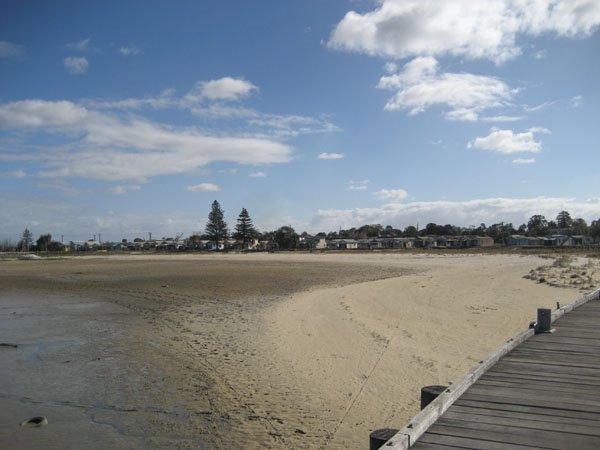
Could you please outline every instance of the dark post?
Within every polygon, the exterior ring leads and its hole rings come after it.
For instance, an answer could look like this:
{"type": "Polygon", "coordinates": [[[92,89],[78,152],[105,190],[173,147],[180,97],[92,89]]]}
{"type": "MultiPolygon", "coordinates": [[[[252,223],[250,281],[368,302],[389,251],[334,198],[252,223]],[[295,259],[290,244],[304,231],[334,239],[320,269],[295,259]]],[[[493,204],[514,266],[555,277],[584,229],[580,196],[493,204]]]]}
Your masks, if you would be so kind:
{"type": "Polygon", "coordinates": [[[397,429],[386,428],[375,430],[371,432],[369,437],[370,443],[369,450],[378,450],[390,439],[400,430],[397,429]]]}
{"type": "Polygon", "coordinates": [[[546,308],[538,308],[537,313],[537,324],[535,332],[538,333],[550,332],[551,328],[551,310],[546,308]]]}
{"type": "Polygon", "coordinates": [[[431,386],[426,386],[421,389],[421,411],[432,402],[436,398],[447,389],[447,386],[437,385],[429,385],[431,386]]]}

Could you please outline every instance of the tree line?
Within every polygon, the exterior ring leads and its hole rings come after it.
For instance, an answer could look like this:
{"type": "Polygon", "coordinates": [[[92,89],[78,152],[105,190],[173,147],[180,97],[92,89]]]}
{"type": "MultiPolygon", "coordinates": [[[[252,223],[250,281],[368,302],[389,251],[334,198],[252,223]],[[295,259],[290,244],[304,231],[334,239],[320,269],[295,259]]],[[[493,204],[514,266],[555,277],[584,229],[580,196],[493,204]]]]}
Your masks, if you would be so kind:
{"type": "MultiPolygon", "coordinates": [[[[401,230],[388,225],[370,224],[359,227],[325,233],[325,232],[316,233],[315,237],[330,239],[353,239],[357,240],[380,237],[387,238],[401,237],[408,238],[431,235],[436,236],[487,236],[493,238],[495,243],[505,244],[510,236],[518,234],[540,237],[559,234],[564,235],[579,235],[590,236],[600,241],[600,219],[592,221],[590,225],[582,218],[572,219],[569,211],[560,211],[555,220],[548,220],[542,215],[533,215],[526,224],[522,224],[515,228],[512,223],[501,222],[487,226],[483,223],[476,227],[462,227],[448,224],[444,225],[429,223],[422,229],[411,225],[401,230]]],[[[279,248],[296,248],[300,238],[309,235],[305,232],[299,235],[291,226],[283,226],[272,232],[260,233],[255,228],[246,209],[242,208],[232,237],[242,241],[245,245],[252,239],[268,240],[276,243],[279,248]]],[[[229,237],[224,219],[224,213],[216,199],[212,205],[204,235],[198,236],[198,240],[206,239],[217,243],[229,237]]]]}
{"type": "Polygon", "coordinates": [[[217,246],[230,237],[238,240],[242,242],[242,248],[247,248],[254,239],[265,240],[275,243],[279,249],[289,249],[296,248],[300,237],[291,226],[283,226],[272,232],[261,232],[257,230],[246,208],[242,208],[237,219],[234,232],[230,234],[227,223],[224,218],[224,212],[217,200],[212,203],[204,233],[201,235],[195,234],[189,237],[189,241],[192,246],[196,248],[201,248],[201,241],[208,240],[212,242],[217,246]]]}
{"type": "MultiPolygon", "coordinates": [[[[600,218],[588,224],[582,217],[573,219],[568,211],[560,211],[554,220],[548,220],[542,215],[532,215],[526,224],[522,224],[515,228],[512,223],[501,222],[487,226],[483,223],[476,227],[462,227],[449,224],[443,225],[428,223],[422,230],[415,226],[408,226],[403,229],[398,229],[389,225],[371,224],[329,232],[319,232],[314,237],[329,239],[345,239],[394,238],[398,237],[413,238],[420,236],[487,236],[493,238],[496,244],[505,244],[511,235],[519,234],[528,236],[543,237],[556,234],[589,236],[600,241],[600,218]]],[[[188,239],[188,246],[194,249],[202,249],[202,241],[211,241],[217,247],[227,239],[232,238],[241,241],[243,248],[247,248],[254,239],[273,243],[280,249],[296,249],[301,238],[309,235],[305,232],[299,234],[290,226],[283,226],[273,231],[261,232],[256,228],[247,209],[243,207],[237,218],[234,230],[230,233],[221,204],[216,199],[212,204],[203,234],[192,234],[188,239]]],[[[53,240],[51,234],[43,234],[34,242],[33,235],[29,229],[25,229],[19,242],[15,245],[8,240],[0,241],[0,251],[18,250],[23,251],[58,251],[62,249],[62,244],[53,240]]]]}

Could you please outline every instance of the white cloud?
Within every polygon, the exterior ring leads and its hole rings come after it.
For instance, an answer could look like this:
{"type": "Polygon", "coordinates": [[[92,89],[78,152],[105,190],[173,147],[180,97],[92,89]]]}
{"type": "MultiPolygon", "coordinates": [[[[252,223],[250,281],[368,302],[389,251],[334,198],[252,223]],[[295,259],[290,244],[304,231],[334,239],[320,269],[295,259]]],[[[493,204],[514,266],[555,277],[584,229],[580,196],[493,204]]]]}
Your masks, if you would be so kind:
{"type": "Polygon", "coordinates": [[[340,227],[345,228],[355,227],[370,223],[390,224],[394,226],[403,226],[412,225],[417,223],[424,224],[431,222],[439,224],[452,224],[462,226],[478,225],[482,223],[490,224],[502,222],[512,222],[516,229],[521,223],[526,223],[533,214],[541,214],[549,218],[554,218],[559,211],[566,210],[570,212],[572,217],[581,217],[589,221],[600,217],[600,199],[591,199],[583,202],[572,198],[535,197],[518,199],[508,198],[496,198],[476,199],[464,201],[437,201],[387,204],[379,208],[357,208],[342,210],[319,210],[311,222],[311,228],[319,230],[334,230],[340,227]]]}
{"type": "Polygon", "coordinates": [[[0,126],[8,128],[24,128],[73,126],[82,123],[88,116],[88,112],[86,109],[68,101],[64,101],[50,102],[42,100],[24,100],[4,104],[0,104],[0,126]]]}
{"type": "Polygon", "coordinates": [[[8,41],[0,41],[0,58],[18,58],[24,55],[25,51],[25,47],[8,41]]]}
{"type": "Polygon", "coordinates": [[[255,172],[253,172],[249,174],[250,177],[259,178],[263,178],[267,176],[265,172],[259,171],[255,172]]]}
{"type": "Polygon", "coordinates": [[[82,103],[90,108],[114,110],[139,110],[144,108],[161,109],[186,109],[199,118],[212,121],[218,120],[243,121],[252,128],[254,137],[265,138],[279,138],[284,139],[306,134],[340,131],[338,127],[330,121],[329,117],[323,114],[318,117],[313,117],[294,115],[285,115],[267,114],[238,105],[225,104],[217,102],[203,103],[204,97],[198,87],[205,82],[198,82],[195,88],[182,97],[176,97],[173,89],[167,89],[158,96],[148,96],[141,98],[130,98],[119,100],[86,100],[82,103]]]}
{"type": "Polygon", "coordinates": [[[270,135],[283,138],[296,136],[304,134],[339,131],[339,128],[324,117],[318,118],[294,115],[285,116],[268,114],[261,114],[257,113],[252,117],[248,117],[248,123],[252,126],[265,131],[266,135],[270,135]]]}
{"type": "Polygon", "coordinates": [[[320,153],[317,157],[318,159],[327,160],[334,160],[343,159],[345,155],[341,153],[332,153],[322,152],[324,153],[320,153]]]}
{"type": "Polygon", "coordinates": [[[201,102],[206,99],[213,101],[236,101],[246,97],[254,91],[258,91],[258,87],[246,80],[229,77],[225,77],[217,80],[204,81],[197,83],[194,89],[184,97],[187,102],[192,104],[201,102]]]}
{"type": "Polygon", "coordinates": [[[366,179],[364,180],[355,181],[353,180],[349,180],[348,183],[347,189],[350,190],[367,190],[370,182],[370,180],[366,179]]]}
{"type": "Polygon", "coordinates": [[[71,50],[84,51],[86,51],[87,50],[91,41],[91,38],[87,38],[77,42],[67,43],[65,47],[71,50]]]}
{"type": "Polygon", "coordinates": [[[122,47],[119,49],[119,53],[124,56],[138,55],[143,53],[143,50],[138,48],[134,46],[131,46],[127,47],[122,47]]]}
{"type": "Polygon", "coordinates": [[[512,163],[517,164],[532,164],[536,162],[535,158],[517,158],[512,160],[512,163]]]}
{"type": "Polygon", "coordinates": [[[82,192],[81,190],[74,187],[65,181],[60,179],[53,179],[51,180],[46,180],[37,184],[36,187],[46,190],[53,189],[59,191],[63,194],[69,196],[79,196],[82,192]]]}
{"type": "Polygon", "coordinates": [[[492,129],[489,135],[484,137],[478,137],[473,141],[469,142],[468,148],[473,148],[494,151],[505,154],[510,154],[522,152],[540,153],[542,150],[542,143],[535,140],[534,133],[550,133],[550,131],[541,127],[534,127],[522,133],[515,133],[511,130],[492,129]]]}
{"type": "Polygon", "coordinates": [[[569,103],[572,108],[576,108],[580,106],[583,102],[583,96],[579,95],[572,97],[569,103]]]}
{"type": "Polygon", "coordinates": [[[89,65],[87,59],[84,57],[73,57],[72,56],[64,58],[64,65],[71,73],[76,74],[82,74],[87,72],[89,65]]]}
{"type": "Polygon", "coordinates": [[[422,55],[449,55],[472,58],[484,58],[501,63],[521,53],[521,49],[517,43],[519,37],[528,35],[533,36],[551,32],[559,36],[573,37],[590,35],[600,24],[600,3],[596,0],[557,1],[553,0],[488,0],[484,2],[468,0],[379,0],[377,9],[361,14],[351,10],[337,25],[328,40],[328,47],[390,58],[403,58],[422,55]]]}
{"type": "Polygon", "coordinates": [[[218,185],[211,183],[201,183],[196,185],[190,186],[187,187],[187,190],[193,192],[216,192],[221,190],[221,189],[218,185]]]}
{"type": "Polygon", "coordinates": [[[549,102],[545,102],[541,104],[532,107],[525,105],[524,105],[523,109],[527,112],[535,112],[546,108],[554,104],[556,102],[553,101],[549,102]]]}
{"type": "Polygon", "coordinates": [[[176,127],[154,123],[138,117],[124,119],[114,115],[88,109],[68,101],[51,102],[42,100],[26,100],[17,102],[0,104],[0,128],[49,133],[61,136],[67,143],[53,152],[44,150],[34,155],[23,153],[22,159],[36,158],[43,166],[40,175],[58,177],[80,177],[109,180],[121,180],[126,179],[139,180],[159,175],[187,173],[216,161],[234,162],[240,164],[258,164],[281,163],[291,161],[292,148],[274,140],[249,137],[212,136],[194,127],[176,127]]]}
{"type": "Polygon", "coordinates": [[[375,192],[373,195],[378,198],[387,201],[394,202],[398,202],[403,200],[407,198],[408,194],[405,190],[401,189],[382,189],[382,190],[375,192]]]}
{"type": "Polygon", "coordinates": [[[133,184],[134,185],[118,185],[113,187],[108,191],[114,194],[121,195],[125,194],[132,191],[136,191],[141,189],[141,186],[133,184]]]}
{"type": "Polygon", "coordinates": [[[522,116],[514,116],[500,115],[498,116],[481,117],[480,120],[484,122],[511,122],[523,120],[525,118],[522,116]]]}
{"type": "Polygon", "coordinates": [[[23,170],[19,169],[19,170],[12,171],[1,173],[0,176],[15,178],[23,178],[27,175],[26,174],[23,170]]]}
{"type": "Polygon", "coordinates": [[[181,99],[173,97],[175,93],[174,89],[168,88],[156,96],[148,96],[140,98],[129,98],[117,100],[109,100],[87,99],[82,101],[83,105],[96,109],[121,110],[137,110],[145,107],[149,107],[153,109],[162,109],[169,108],[184,107],[181,103],[181,99]]]}
{"type": "Polygon", "coordinates": [[[396,91],[395,95],[385,104],[385,109],[390,111],[394,110],[405,109],[412,115],[420,113],[435,105],[444,105],[451,108],[445,115],[447,119],[452,120],[472,121],[477,120],[480,112],[487,109],[507,105],[516,91],[503,82],[493,77],[480,76],[466,73],[439,73],[439,65],[436,59],[432,57],[418,57],[404,65],[400,73],[381,77],[378,88],[396,91]]]}
{"type": "Polygon", "coordinates": [[[532,127],[528,129],[529,132],[536,133],[548,134],[552,134],[550,130],[544,127],[539,127],[532,127]]]}
{"type": "Polygon", "coordinates": [[[388,62],[384,65],[384,69],[387,73],[391,74],[397,71],[398,69],[398,67],[396,63],[392,62],[388,62]]]}

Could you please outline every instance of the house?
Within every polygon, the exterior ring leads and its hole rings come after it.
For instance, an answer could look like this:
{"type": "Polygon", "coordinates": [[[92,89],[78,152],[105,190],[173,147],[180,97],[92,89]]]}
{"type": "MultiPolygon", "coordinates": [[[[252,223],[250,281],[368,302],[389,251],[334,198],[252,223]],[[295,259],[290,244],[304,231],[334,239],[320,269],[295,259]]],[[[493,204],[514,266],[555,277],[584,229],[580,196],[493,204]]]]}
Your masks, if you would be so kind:
{"type": "Polygon", "coordinates": [[[470,247],[490,247],[494,246],[494,240],[492,237],[486,236],[474,236],[468,238],[469,246],[470,247]]]}
{"type": "Polygon", "coordinates": [[[594,240],[591,236],[575,235],[571,237],[573,246],[590,246],[594,244],[594,240]]]}
{"type": "Polygon", "coordinates": [[[438,239],[437,237],[429,236],[422,236],[424,237],[419,237],[415,238],[415,246],[419,248],[426,248],[428,249],[433,248],[437,248],[438,244],[438,239]]]}
{"type": "Polygon", "coordinates": [[[358,244],[360,243],[356,240],[352,239],[343,239],[338,241],[338,248],[341,249],[358,249],[358,244]]]}
{"type": "Polygon", "coordinates": [[[327,243],[325,237],[321,236],[314,236],[307,235],[305,236],[300,236],[298,244],[298,247],[302,249],[323,249],[327,248],[327,243]]]}
{"type": "Polygon", "coordinates": [[[570,236],[562,235],[552,235],[543,239],[543,245],[553,247],[573,247],[573,241],[570,236]]]}
{"type": "Polygon", "coordinates": [[[507,246],[530,247],[542,246],[544,242],[543,238],[534,237],[518,235],[512,235],[507,241],[507,246]]]}
{"type": "Polygon", "coordinates": [[[371,239],[362,239],[358,240],[358,249],[369,250],[373,248],[372,245],[373,243],[371,239]]]}

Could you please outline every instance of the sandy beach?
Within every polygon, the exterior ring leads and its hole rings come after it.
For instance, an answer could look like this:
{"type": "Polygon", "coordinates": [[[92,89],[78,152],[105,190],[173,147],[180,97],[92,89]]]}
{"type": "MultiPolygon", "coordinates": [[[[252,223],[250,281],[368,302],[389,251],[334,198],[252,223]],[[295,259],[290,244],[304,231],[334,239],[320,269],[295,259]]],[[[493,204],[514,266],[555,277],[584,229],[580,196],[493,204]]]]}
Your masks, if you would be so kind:
{"type": "Polygon", "coordinates": [[[0,346],[0,448],[48,448],[326,448],[330,449],[367,448],[369,431],[384,427],[401,428],[419,409],[419,388],[429,384],[447,384],[535,319],[536,307],[556,307],[556,302],[565,303],[600,286],[599,260],[582,257],[548,257],[512,254],[448,254],[402,253],[288,254],[257,254],[89,256],[28,261],[0,260],[0,342],[17,346],[0,346]],[[37,428],[19,427],[20,422],[37,415],[47,416],[49,425],[37,428]]]}

